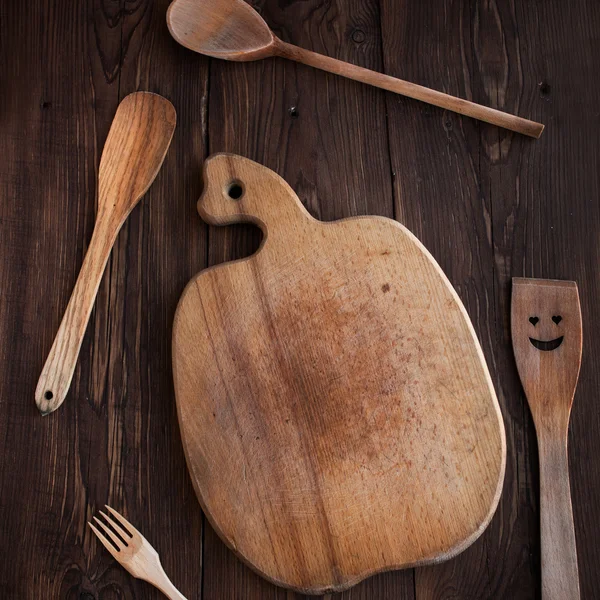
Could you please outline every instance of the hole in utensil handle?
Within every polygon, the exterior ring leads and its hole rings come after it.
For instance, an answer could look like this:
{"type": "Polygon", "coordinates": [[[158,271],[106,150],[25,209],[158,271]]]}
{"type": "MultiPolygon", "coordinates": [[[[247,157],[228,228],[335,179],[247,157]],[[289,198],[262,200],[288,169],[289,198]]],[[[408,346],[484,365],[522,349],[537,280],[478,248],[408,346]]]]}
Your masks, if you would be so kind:
{"type": "Polygon", "coordinates": [[[238,181],[232,181],[228,186],[227,193],[230,198],[234,200],[239,200],[242,196],[244,192],[243,185],[238,181]]]}

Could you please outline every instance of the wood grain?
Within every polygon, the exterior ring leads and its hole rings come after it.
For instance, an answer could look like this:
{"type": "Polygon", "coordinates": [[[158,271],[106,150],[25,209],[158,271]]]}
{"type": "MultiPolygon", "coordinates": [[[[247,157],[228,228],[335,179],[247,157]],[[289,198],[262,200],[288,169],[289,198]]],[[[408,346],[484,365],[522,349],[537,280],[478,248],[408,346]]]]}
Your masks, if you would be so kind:
{"type": "MultiPolygon", "coordinates": [[[[418,597],[434,600],[455,596],[461,598],[514,598],[529,600],[539,593],[539,565],[535,559],[539,552],[536,499],[533,489],[537,472],[534,437],[516,372],[510,342],[510,273],[520,267],[525,247],[519,228],[529,223],[527,215],[534,205],[524,206],[522,195],[539,198],[529,178],[538,181],[529,165],[538,159],[539,147],[522,138],[458,118],[449,113],[396,101],[388,97],[392,169],[395,174],[396,216],[421,239],[447,273],[470,314],[491,370],[507,427],[507,466],[504,488],[497,513],[481,539],[464,553],[467,558],[417,570],[415,588],[418,597]],[[409,199],[419,195],[419,203],[409,199]]],[[[518,53],[522,38],[518,34],[512,6],[492,3],[477,11],[475,5],[456,3],[442,14],[432,16],[432,2],[399,10],[395,2],[382,2],[382,18],[386,67],[391,72],[428,85],[444,83],[441,89],[512,111],[517,110],[519,101],[532,103],[524,110],[540,119],[534,71],[523,74],[529,58],[518,53]],[[430,54],[419,54],[423,46],[432,48],[430,54]],[[407,62],[403,56],[419,57],[407,62]]]]}
{"type": "Polygon", "coordinates": [[[513,278],[511,313],[511,328],[513,349],[518,370],[535,424],[539,447],[542,572],[542,596],[545,600],[565,599],[579,600],[580,594],[577,555],[568,469],[567,442],[570,415],[581,364],[582,342],[582,321],[576,282],[538,279],[513,278]]]}
{"type": "Polygon", "coordinates": [[[187,281],[204,266],[245,256],[257,248],[261,234],[251,225],[208,229],[197,216],[196,203],[202,189],[201,166],[208,150],[237,152],[269,166],[289,181],[313,216],[326,220],[365,214],[394,216],[416,233],[443,268],[465,304],[486,355],[507,427],[507,465],[504,489],[497,512],[481,538],[457,558],[435,566],[378,575],[333,598],[347,600],[532,599],[540,596],[539,485],[535,431],[515,366],[510,341],[510,281],[513,276],[559,278],[578,281],[585,332],[582,365],[569,436],[570,472],[582,598],[599,598],[600,416],[595,399],[600,385],[600,323],[595,313],[600,290],[596,251],[600,219],[597,136],[600,5],[594,0],[505,2],[359,0],[259,1],[254,3],[279,38],[304,48],[547,124],[544,134],[536,143],[439,109],[283,60],[238,64],[204,58],[175,43],[164,26],[168,0],[70,3],[65,0],[3,3],[0,21],[0,290],[0,555],[12,557],[0,564],[0,595],[7,598],[160,599],[160,593],[125,574],[84,525],[96,508],[108,502],[155,539],[165,567],[187,597],[221,600],[297,599],[303,597],[275,587],[243,565],[204,522],[187,472],[179,435],[170,370],[171,324],[177,301],[187,281]],[[73,400],[42,422],[31,398],[87,248],[95,220],[96,175],[101,151],[120,99],[139,89],[167,96],[178,110],[178,127],[166,160],[146,199],[131,214],[114,245],[71,386],[73,400]]]}
{"type": "Polygon", "coordinates": [[[181,432],[190,473],[205,512],[228,545],[266,578],[307,593],[344,589],[375,572],[444,560],[463,550],[481,535],[496,507],[503,479],[505,455],[504,428],[487,368],[465,310],[436,263],[413,235],[393,220],[372,217],[324,223],[312,218],[285,181],[261,165],[234,154],[215,154],[204,165],[205,188],[197,207],[204,219],[217,226],[247,221],[260,225],[265,239],[253,257],[201,272],[188,284],[177,309],[173,334],[173,370],[181,432]]]}
{"type": "Polygon", "coordinates": [[[157,544],[164,566],[188,597],[197,598],[201,594],[202,516],[186,470],[178,429],[170,371],[170,337],[174,309],[186,281],[206,263],[206,229],[200,226],[195,206],[202,187],[195,169],[204,159],[202,98],[206,98],[208,62],[200,56],[181,60],[182,52],[163,29],[167,3],[138,2],[122,12],[118,3],[92,2],[76,6],[64,2],[10,3],[2,8],[0,44],[12,44],[16,55],[7,63],[0,60],[0,76],[8,93],[0,95],[0,142],[7,159],[0,171],[0,256],[0,279],[5,293],[0,294],[0,327],[2,340],[14,340],[1,351],[0,466],[0,555],[14,557],[0,569],[0,596],[7,598],[113,599],[118,598],[163,599],[159,591],[130,577],[102,547],[86,524],[96,509],[109,502],[145,531],[157,532],[164,528],[172,532],[157,544]],[[32,398],[38,378],[77,277],[94,226],[99,159],[120,99],[140,88],[166,96],[177,107],[179,126],[164,164],[144,202],[133,210],[115,243],[98,294],[71,387],[72,399],[57,414],[41,419],[32,398]],[[165,484],[182,490],[177,498],[164,493],[165,484]],[[162,73],[168,68],[174,80],[165,81],[162,73]],[[30,551],[14,553],[21,544],[30,551]]]}

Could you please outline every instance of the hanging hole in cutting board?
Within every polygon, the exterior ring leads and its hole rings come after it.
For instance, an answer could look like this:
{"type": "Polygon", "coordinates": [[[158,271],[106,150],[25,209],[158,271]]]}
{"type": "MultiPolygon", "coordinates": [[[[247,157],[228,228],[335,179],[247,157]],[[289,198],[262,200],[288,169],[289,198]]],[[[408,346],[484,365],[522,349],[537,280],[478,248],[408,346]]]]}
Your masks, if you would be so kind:
{"type": "Polygon", "coordinates": [[[47,400],[51,400],[53,397],[53,393],[49,390],[44,393],[44,398],[47,400]]]}
{"type": "Polygon", "coordinates": [[[239,181],[232,181],[227,187],[227,194],[231,199],[235,200],[239,200],[243,195],[244,191],[243,184],[239,181]]]}

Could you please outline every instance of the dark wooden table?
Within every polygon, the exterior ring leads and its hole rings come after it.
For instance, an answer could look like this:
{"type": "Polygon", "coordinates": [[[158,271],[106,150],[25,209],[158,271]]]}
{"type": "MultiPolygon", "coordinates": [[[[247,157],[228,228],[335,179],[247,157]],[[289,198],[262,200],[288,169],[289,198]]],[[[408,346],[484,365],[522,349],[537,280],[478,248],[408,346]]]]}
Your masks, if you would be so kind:
{"type": "Polygon", "coordinates": [[[497,513],[483,536],[460,556],[441,565],[374,576],[339,597],[349,599],[527,599],[540,597],[539,501],[536,438],[512,357],[509,332],[510,280],[514,275],[574,279],[580,288],[585,336],[582,371],[572,416],[570,438],[571,478],[583,599],[600,598],[600,400],[600,342],[598,242],[600,231],[600,3],[596,0],[469,1],[465,0],[272,0],[258,3],[263,15],[283,40],[546,123],[546,130],[538,142],[413,101],[277,59],[241,65],[210,60],[182,48],[170,38],[164,20],[169,0],[3,0],[0,9],[0,595],[4,599],[65,599],[160,598],[158,591],[130,577],[98,543],[85,523],[106,502],[126,514],[158,549],[167,572],[188,598],[225,599],[298,598],[263,581],[234,557],[205,522],[188,477],[179,434],[171,374],[170,337],[175,306],[187,281],[203,267],[252,253],[261,238],[252,227],[208,228],[194,209],[202,188],[201,166],[208,153],[229,150],[262,162],[286,178],[312,213],[326,220],[366,213],[397,218],[417,235],[438,260],[467,307],[488,360],[506,424],[508,455],[504,490],[497,513]],[[108,129],[120,99],[134,90],[153,90],[171,99],[178,112],[178,128],[161,173],[120,234],[102,283],[68,399],[56,413],[42,419],[34,403],[34,389],[89,243],[95,216],[96,170],[108,129]]]}

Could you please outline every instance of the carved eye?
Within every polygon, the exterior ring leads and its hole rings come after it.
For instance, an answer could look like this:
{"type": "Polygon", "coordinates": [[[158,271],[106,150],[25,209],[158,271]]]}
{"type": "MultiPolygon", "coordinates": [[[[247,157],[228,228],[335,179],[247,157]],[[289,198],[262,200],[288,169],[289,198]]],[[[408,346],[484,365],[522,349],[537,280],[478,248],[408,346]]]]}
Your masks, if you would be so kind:
{"type": "Polygon", "coordinates": [[[530,323],[534,326],[536,326],[539,321],[539,318],[535,316],[529,318],[530,323]]]}
{"type": "Polygon", "coordinates": [[[555,316],[552,316],[552,318],[553,322],[557,325],[562,321],[562,317],[559,315],[555,316]]]}

